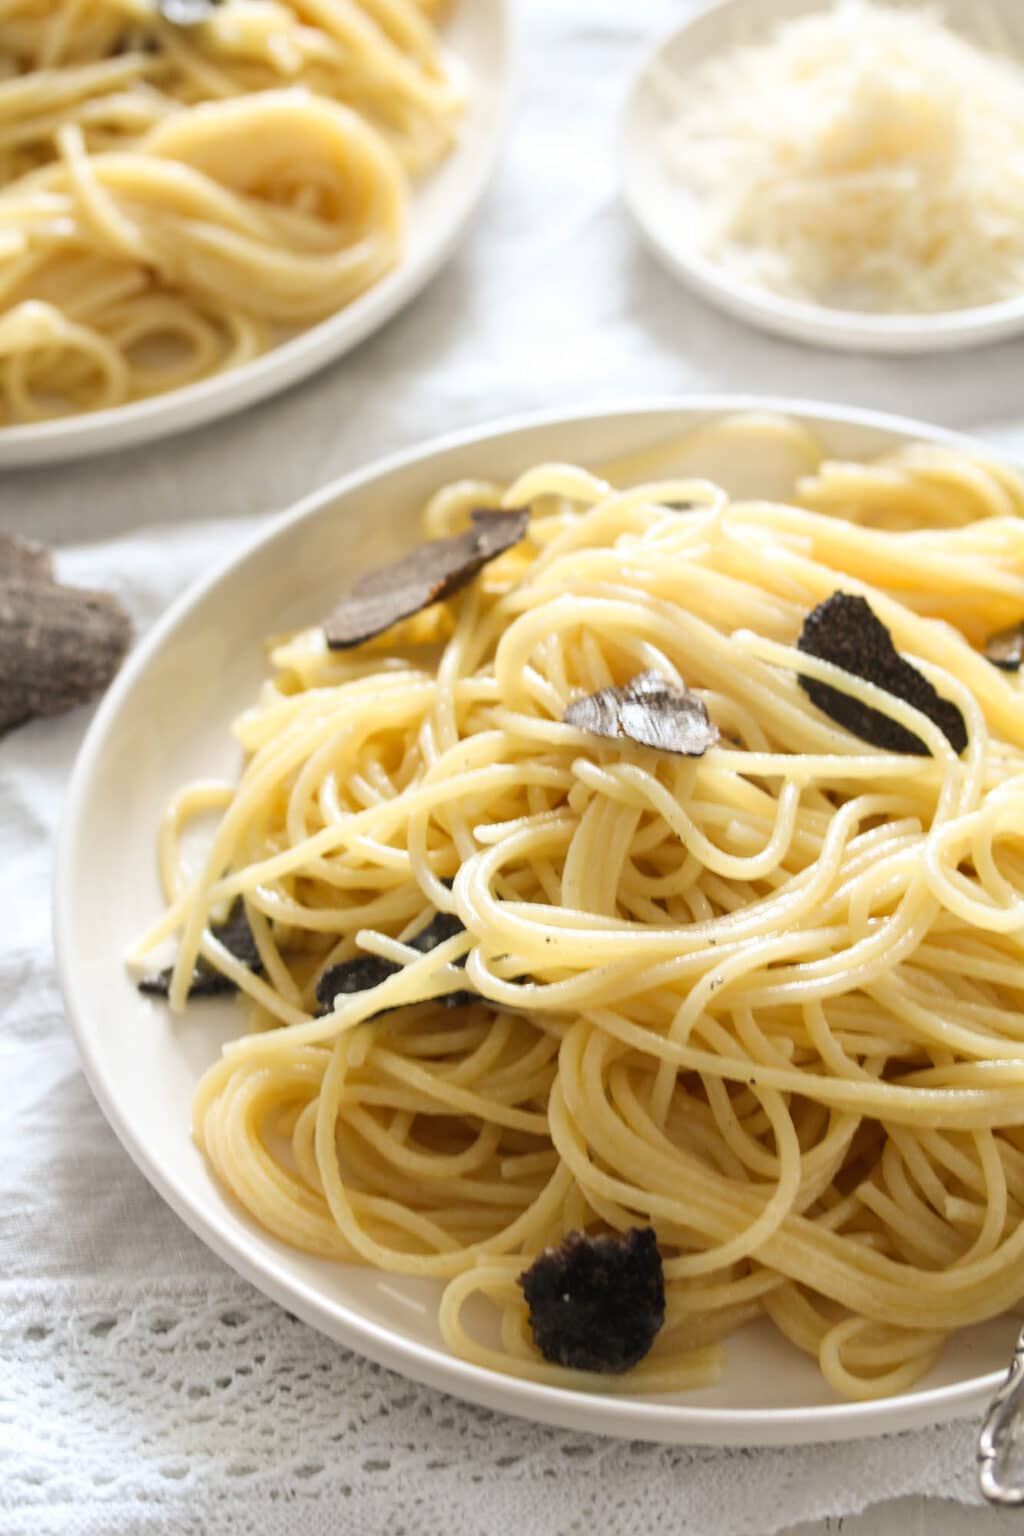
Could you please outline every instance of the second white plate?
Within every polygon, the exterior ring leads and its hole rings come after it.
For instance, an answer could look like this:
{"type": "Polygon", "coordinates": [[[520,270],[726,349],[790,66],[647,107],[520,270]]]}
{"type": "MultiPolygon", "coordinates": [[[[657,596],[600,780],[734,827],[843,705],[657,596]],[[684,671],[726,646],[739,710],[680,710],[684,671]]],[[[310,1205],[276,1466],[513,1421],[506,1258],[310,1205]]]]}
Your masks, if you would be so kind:
{"type": "Polygon", "coordinates": [[[468,74],[471,95],[469,110],[453,152],[442,165],[411,192],[406,246],[396,267],[370,289],[334,315],[236,369],[217,374],[180,389],[120,407],[29,424],[0,427],[0,469],[58,462],[163,438],[193,426],[205,425],[280,392],[346,353],[379,328],[420,291],[452,253],[486,187],[498,155],[510,87],[511,51],[508,0],[461,0],[443,31],[444,48],[468,74]]]}

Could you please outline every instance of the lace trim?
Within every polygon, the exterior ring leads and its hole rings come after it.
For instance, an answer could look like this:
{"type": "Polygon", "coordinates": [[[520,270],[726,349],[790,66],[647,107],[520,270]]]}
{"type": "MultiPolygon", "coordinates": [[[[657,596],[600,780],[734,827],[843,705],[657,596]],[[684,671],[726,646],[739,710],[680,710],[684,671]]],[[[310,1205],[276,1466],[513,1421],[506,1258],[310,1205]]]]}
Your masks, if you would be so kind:
{"type": "Polygon", "coordinates": [[[388,1532],[388,1536],[496,1536],[540,1532],[550,1536],[670,1530],[677,1536],[727,1530],[731,1536],[766,1536],[800,1520],[858,1512],[876,1501],[914,1492],[974,1503],[972,1423],[851,1445],[733,1452],[619,1442],[551,1429],[470,1406],[406,1381],[336,1346],[239,1281],[135,1289],[56,1284],[27,1293],[18,1286],[0,1287],[0,1506],[4,1536],[87,1533],[91,1536],[192,1536],[192,1532],[257,1532],[259,1536],[388,1532]]]}

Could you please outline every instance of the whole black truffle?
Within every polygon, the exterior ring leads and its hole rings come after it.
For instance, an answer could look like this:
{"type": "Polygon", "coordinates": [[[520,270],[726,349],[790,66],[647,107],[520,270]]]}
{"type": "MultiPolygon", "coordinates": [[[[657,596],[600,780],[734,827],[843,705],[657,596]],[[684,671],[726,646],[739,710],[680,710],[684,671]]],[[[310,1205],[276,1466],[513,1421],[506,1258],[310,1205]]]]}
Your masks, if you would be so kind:
{"type": "Polygon", "coordinates": [[[665,1319],[664,1269],[653,1228],[630,1228],[621,1235],[591,1236],[581,1231],[570,1232],[556,1248],[546,1249],[518,1279],[528,1304],[534,1340],[545,1359],[569,1368],[599,1372],[624,1372],[645,1357],[665,1319]]]}
{"type": "MultiPolygon", "coordinates": [[[[889,632],[864,598],[838,591],[813,609],[806,619],[797,645],[800,650],[874,684],[921,711],[941,729],[958,754],[967,746],[967,730],[959,707],[939,695],[928,680],[896,650],[889,632]]],[[[856,736],[882,749],[917,755],[929,755],[929,749],[919,737],[875,709],[818,680],[800,674],[798,681],[814,704],[828,716],[856,736]]]]}
{"type": "Polygon", "coordinates": [[[132,627],[128,614],[113,594],[66,586],[55,579],[51,557],[43,547],[0,532],[0,734],[35,718],[55,715],[94,699],[106,689],[120,666],[131,639],[132,627]]]}

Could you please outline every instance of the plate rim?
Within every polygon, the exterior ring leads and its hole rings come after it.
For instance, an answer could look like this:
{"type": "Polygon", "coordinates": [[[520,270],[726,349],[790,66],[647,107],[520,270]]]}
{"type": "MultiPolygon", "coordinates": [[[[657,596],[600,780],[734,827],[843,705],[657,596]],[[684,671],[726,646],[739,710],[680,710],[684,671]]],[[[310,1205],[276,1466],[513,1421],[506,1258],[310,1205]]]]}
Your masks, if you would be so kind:
{"type": "Polygon", "coordinates": [[[53,864],[51,903],[56,970],[66,1013],[82,1070],[104,1116],[136,1167],[188,1228],[229,1267],[284,1308],[335,1341],[400,1374],[470,1402],[546,1424],[608,1436],[687,1445],[797,1445],[858,1439],[949,1421],[978,1409],[1005,1378],[1002,1371],[870,1402],[840,1402],[801,1408],[736,1409],[573,1391],[500,1374],[398,1333],[297,1277],[283,1274],[266,1238],[257,1229],[228,1232],[198,1207],[154,1156],[123,1115],[69,962],[73,888],[68,878],[82,806],[109,731],[138,678],[157,656],[168,634],[238,566],[325,505],[376,480],[451,451],[544,428],[621,418],[678,414],[703,419],[750,412],[788,415],[806,424],[835,423],[994,453],[1001,461],[1023,467],[1014,456],[963,433],[892,413],[784,396],[712,393],[654,395],[508,415],[401,449],[327,483],[274,517],[176,597],[134,648],[97,709],[78,750],[64,794],[53,864]]]}
{"type": "MultiPolygon", "coordinates": [[[[632,169],[641,137],[636,126],[645,79],[661,57],[717,13],[763,13],[763,0],[708,0],[663,34],[643,53],[622,94],[618,116],[617,163],[621,194],[643,242],[671,274],[718,308],[764,331],[820,347],[873,354],[923,354],[983,345],[1024,332],[1024,295],[990,304],[928,314],[858,312],[789,298],[737,277],[702,255],[695,245],[670,240],[647,215],[647,204],[632,169]]],[[[825,9],[825,0],[812,0],[811,9],[825,9]]],[[[896,0],[911,7],[915,0],[896,0]]]]}
{"type": "MultiPolygon", "coordinates": [[[[395,266],[348,304],[239,366],[210,374],[183,386],[119,406],[79,412],[35,422],[0,425],[0,470],[44,468],[164,440],[213,424],[281,394],[342,359],[383,328],[438,276],[463,240],[494,177],[506,142],[520,71],[520,29],[515,20],[512,0],[471,0],[482,10],[490,45],[501,69],[492,100],[490,126],[466,175],[454,184],[450,211],[427,253],[413,261],[404,250],[395,266]]],[[[413,222],[418,185],[412,182],[407,202],[408,222],[413,222]]],[[[447,49],[458,65],[463,57],[447,49]]]]}

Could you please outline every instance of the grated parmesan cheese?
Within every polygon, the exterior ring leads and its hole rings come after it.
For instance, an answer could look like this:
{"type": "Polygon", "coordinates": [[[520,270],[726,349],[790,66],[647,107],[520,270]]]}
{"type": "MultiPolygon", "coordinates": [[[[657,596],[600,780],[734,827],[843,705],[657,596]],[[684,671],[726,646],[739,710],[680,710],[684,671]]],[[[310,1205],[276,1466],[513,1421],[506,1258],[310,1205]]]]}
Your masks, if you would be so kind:
{"type": "Polygon", "coordinates": [[[1007,56],[987,51],[954,32],[932,11],[886,7],[871,0],[841,0],[834,8],[782,24],[765,44],[738,47],[713,58],[684,78],[659,74],[656,86],[671,93],[672,119],[664,142],[672,169],[692,194],[688,218],[705,255],[726,264],[738,278],[785,296],[841,308],[889,313],[928,313],[990,304],[1024,293],[1024,66],[1007,56]]]}

